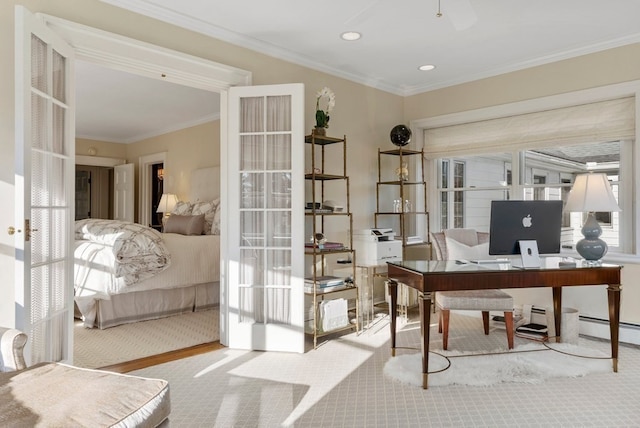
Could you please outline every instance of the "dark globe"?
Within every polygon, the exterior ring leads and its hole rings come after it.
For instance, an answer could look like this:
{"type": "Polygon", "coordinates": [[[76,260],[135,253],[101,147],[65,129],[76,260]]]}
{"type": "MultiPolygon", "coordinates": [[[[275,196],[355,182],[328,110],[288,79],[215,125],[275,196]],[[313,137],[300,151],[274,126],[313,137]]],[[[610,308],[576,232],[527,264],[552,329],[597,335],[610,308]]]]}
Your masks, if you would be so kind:
{"type": "Polygon", "coordinates": [[[390,133],[390,138],[392,143],[397,146],[403,146],[407,145],[410,141],[412,133],[410,129],[404,125],[400,125],[394,126],[390,133]]]}

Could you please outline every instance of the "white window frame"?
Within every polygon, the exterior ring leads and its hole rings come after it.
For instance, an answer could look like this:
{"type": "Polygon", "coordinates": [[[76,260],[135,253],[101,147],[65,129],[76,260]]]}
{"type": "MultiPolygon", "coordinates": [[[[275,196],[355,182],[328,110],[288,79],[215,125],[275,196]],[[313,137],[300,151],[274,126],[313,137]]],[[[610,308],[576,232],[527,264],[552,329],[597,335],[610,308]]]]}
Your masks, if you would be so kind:
{"type": "MultiPolygon", "coordinates": [[[[411,121],[410,126],[413,132],[416,147],[425,147],[424,130],[428,129],[481,121],[560,108],[632,96],[635,104],[635,144],[640,144],[640,80],[617,84],[501,105],[411,121]]],[[[640,262],[639,242],[640,234],[636,218],[637,208],[635,202],[640,196],[640,186],[635,185],[635,173],[640,170],[640,148],[635,150],[624,148],[632,153],[625,152],[621,156],[620,170],[630,172],[621,177],[624,191],[620,196],[621,219],[620,224],[624,241],[621,245],[625,252],[610,252],[606,258],[615,262],[640,262]]],[[[435,158],[426,164],[428,181],[428,208],[431,213],[431,227],[441,224],[438,213],[439,191],[436,184],[438,179],[438,170],[435,158]]],[[[519,173],[516,169],[517,162],[511,170],[514,183],[518,182],[519,173]]],[[[506,145],[503,151],[514,153],[506,145]]],[[[466,155],[474,155],[474,151],[470,151],[466,155]]],[[[633,146],[628,144],[622,147],[633,146]]]]}

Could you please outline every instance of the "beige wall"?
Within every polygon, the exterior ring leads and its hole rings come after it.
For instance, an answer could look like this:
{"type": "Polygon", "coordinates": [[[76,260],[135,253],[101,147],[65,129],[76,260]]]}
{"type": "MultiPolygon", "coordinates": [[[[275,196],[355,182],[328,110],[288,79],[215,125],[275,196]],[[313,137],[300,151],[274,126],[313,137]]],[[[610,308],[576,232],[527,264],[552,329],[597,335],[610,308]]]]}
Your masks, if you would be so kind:
{"type": "Polygon", "coordinates": [[[189,182],[192,171],[199,168],[220,165],[220,125],[219,120],[207,123],[143,140],[132,144],[127,145],[127,159],[136,164],[136,177],[139,175],[138,164],[139,157],[161,152],[166,152],[164,188],[165,193],[176,193],[181,200],[188,200],[189,194],[189,182]]]}
{"type": "Polygon", "coordinates": [[[97,152],[95,156],[124,159],[129,163],[133,163],[135,167],[136,184],[135,188],[136,200],[136,220],[138,215],[139,181],[139,161],[141,157],[166,152],[164,193],[176,193],[181,200],[188,200],[189,194],[191,172],[196,169],[220,164],[220,120],[210,122],[142,140],[134,143],[127,144],[113,143],[84,139],[76,139],[76,155],[89,155],[89,149],[94,148],[97,152]]]}

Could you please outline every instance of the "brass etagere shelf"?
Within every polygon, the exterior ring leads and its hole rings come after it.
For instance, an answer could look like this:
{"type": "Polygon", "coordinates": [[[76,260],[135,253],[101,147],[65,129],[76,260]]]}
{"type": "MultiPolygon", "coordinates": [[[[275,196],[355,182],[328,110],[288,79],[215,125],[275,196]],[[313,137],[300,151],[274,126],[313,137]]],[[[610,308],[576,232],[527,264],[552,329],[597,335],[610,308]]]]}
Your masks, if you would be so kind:
{"type": "Polygon", "coordinates": [[[429,213],[427,210],[427,185],[424,173],[424,150],[413,150],[400,148],[389,150],[384,150],[378,149],[378,181],[376,187],[376,201],[375,226],[378,227],[380,218],[384,216],[397,216],[399,225],[398,236],[402,240],[403,248],[403,259],[406,259],[406,247],[416,244],[423,244],[427,241],[413,242],[409,242],[408,238],[409,224],[417,225],[420,216],[424,216],[426,225],[426,235],[425,239],[428,240],[429,234],[429,213]],[[419,156],[419,162],[415,162],[419,167],[419,171],[417,177],[418,181],[403,180],[400,173],[397,180],[383,180],[382,167],[382,156],[392,156],[398,158],[398,168],[401,169],[406,157],[419,156]],[[398,209],[389,211],[385,210],[381,212],[381,202],[380,191],[383,186],[396,186],[399,190],[399,197],[400,203],[398,209]],[[422,192],[423,205],[418,210],[418,207],[407,209],[404,202],[409,195],[409,189],[415,188],[414,197],[418,191],[422,192]]]}
{"type": "Polygon", "coordinates": [[[317,246],[305,247],[305,254],[311,258],[312,267],[313,291],[309,292],[305,291],[305,295],[312,297],[313,315],[305,314],[305,332],[313,336],[313,346],[317,348],[318,340],[322,336],[355,329],[359,332],[358,292],[355,280],[356,255],[353,249],[353,239],[352,235],[353,219],[350,207],[350,189],[347,168],[346,136],[339,138],[312,134],[305,137],[305,142],[310,149],[310,173],[305,174],[305,178],[310,184],[310,190],[309,195],[312,206],[305,213],[305,217],[311,217],[312,225],[312,236],[325,233],[325,222],[332,218],[344,218],[348,223],[348,239],[341,248],[335,249],[317,246]],[[340,299],[355,300],[355,325],[350,322],[344,326],[325,331],[320,328],[320,317],[319,310],[321,301],[340,299]],[[351,260],[352,274],[352,282],[336,289],[325,291],[319,288],[316,279],[325,275],[326,256],[344,254],[351,260]],[[322,208],[322,203],[325,199],[325,183],[333,181],[343,181],[345,186],[346,204],[343,212],[333,212],[322,208]],[[341,174],[327,174],[325,162],[328,146],[342,144],[342,169],[341,174]]]}

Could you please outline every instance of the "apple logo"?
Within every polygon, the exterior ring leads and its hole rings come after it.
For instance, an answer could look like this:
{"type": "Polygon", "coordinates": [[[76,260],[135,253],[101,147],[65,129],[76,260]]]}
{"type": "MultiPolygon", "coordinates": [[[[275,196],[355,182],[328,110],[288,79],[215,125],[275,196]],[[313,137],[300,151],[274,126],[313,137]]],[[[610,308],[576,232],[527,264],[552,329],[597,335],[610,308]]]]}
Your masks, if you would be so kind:
{"type": "Polygon", "coordinates": [[[522,219],[522,223],[525,228],[531,227],[532,225],[532,219],[530,214],[528,215],[522,219]]]}

